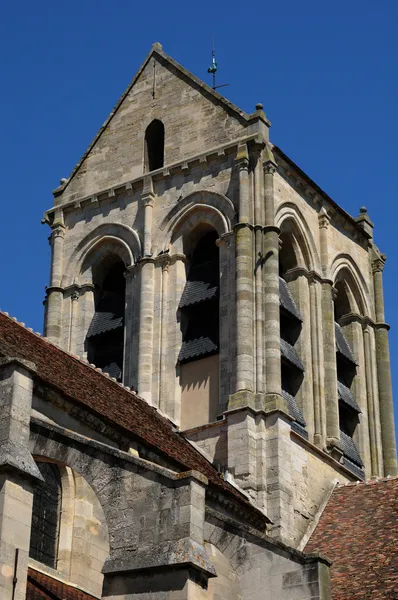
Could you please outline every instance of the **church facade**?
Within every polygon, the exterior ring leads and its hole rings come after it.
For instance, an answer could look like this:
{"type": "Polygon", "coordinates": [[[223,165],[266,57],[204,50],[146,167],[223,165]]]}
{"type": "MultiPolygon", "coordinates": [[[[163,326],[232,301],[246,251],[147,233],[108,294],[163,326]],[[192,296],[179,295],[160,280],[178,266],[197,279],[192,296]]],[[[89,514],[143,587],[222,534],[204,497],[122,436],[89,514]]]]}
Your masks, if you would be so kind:
{"type": "MultiPolygon", "coordinates": [[[[269,139],[270,124],[260,104],[248,115],[189,73],[156,44],[69,178],[54,191],[54,205],[43,217],[51,229],[51,274],[45,302],[45,339],[39,338],[2,314],[0,348],[2,365],[1,400],[7,416],[2,451],[4,507],[18,497],[26,523],[17,543],[1,534],[4,600],[35,599],[48,588],[56,597],[81,600],[92,597],[114,600],[168,598],[261,598],[268,587],[272,598],[332,598],[327,556],[304,553],[311,538],[337,485],[397,477],[397,467],[388,337],[384,313],[382,273],[386,259],[373,242],[373,224],[363,206],[355,219],[345,212],[269,139]],[[23,572],[15,585],[17,568],[23,572]]],[[[8,525],[12,531],[19,518],[10,514],[8,525]]]]}

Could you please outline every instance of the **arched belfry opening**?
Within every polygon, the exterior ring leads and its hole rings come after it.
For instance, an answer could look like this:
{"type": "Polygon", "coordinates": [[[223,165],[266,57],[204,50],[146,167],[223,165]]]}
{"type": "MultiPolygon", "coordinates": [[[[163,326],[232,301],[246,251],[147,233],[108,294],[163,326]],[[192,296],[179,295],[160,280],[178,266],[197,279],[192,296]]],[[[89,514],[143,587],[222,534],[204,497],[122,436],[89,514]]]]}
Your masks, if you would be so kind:
{"type": "Polygon", "coordinates": [[[359,415],[361,411],[353,391],[353,383],[358,367],[350,341],[348,333],[347,316],[352,313],[351,304],[347,284],[342,277],[335,285],[334,315],[335,321],[336,357],[338,395],[339,409],[340,437],[341,447],[344,453],[344,462],[349,461],[349,465],[355,469],[362,469],[363,463],[353,438],[354,434],[359,423],[359,415]]]}
{"type": "Polygon", "coordinates": [[[296,397],[300,390],[304,376],[304,366],[295,346],[299,339],[302,329],[302,318],[297,304],[287,282],[289,270],[296,268],[298,264],[294,243],[294,239],[291,232],[285,231],[280,235],[281,247],[279,258],[279,281],[280,303],[280,325],[281,347],[281,374],[282,394],[287,403],[290,415],[295,419],[291,427],[307,438],[306,423],[302,411],[297,402],[296,397]]]}
{"type": "Polygon", "coordinates": [[[149,172],[164,167],[164,154],[165,132],[163,123],[159,120],[155,119],[147,127],[145,135],[145,172],[149,172]]]}
{"type": "Polygon", "coordinates": [[[178,358],[182,394],[181,405],[181,425],[184,429],[216,420],[218,410],[219,388],[219,296],[220,282],[219,249],[216,243],[218,236],[217,231],[206,228],[197,228],[184,243],[185,250],[188,260],[186,275],[186,282],[179,305],[179,314],[182,336],[182,343],[178,358]]]}
{"type": "Polygon", "coordinates": [[[88,361],[122,382],[123,366],[124,332],[125,294],[125,279],[124,274],[125,266],[122,260],[116,255],[109,255],[93,268],[93,281],[95,288],[94,296],[95,312],[87,333],[86,341],[88,361]]]}

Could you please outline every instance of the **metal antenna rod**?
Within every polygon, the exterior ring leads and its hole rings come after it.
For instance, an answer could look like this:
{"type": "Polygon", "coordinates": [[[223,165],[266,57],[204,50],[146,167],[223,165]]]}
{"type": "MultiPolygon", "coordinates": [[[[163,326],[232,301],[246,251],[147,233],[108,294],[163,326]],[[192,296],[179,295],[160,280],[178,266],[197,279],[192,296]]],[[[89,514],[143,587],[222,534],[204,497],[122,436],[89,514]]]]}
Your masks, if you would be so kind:
{"type": "Polygon", "coordinates": [[[215,90],[221,87],[224,87],[230,85],[228,84],[221,84],[217,86],[216,82],[217,62],[215,56],[214,35],[212,37],[212,63],[211,67],[208,68],[208,74],[212,74],[212,78],[213,84],[212,89],[215,90]]]}

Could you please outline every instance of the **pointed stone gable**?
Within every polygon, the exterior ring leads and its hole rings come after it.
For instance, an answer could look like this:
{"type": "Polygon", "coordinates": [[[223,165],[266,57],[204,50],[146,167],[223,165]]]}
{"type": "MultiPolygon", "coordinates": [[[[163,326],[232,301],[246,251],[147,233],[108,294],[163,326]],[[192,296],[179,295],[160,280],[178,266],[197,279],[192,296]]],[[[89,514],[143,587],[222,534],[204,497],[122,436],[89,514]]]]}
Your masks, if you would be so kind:
{"type": "Polygon", "coordinates": [[[164,165],[171,165],[187,158],[237,139],[244,133],[249,121],[246,114],[198,79],[164,53],[159,44],[154,44],[153,48],[127,90],[123,95],[85,154],[72,173],[58,201],[63,203],[76,197],[86,197],[100,192],[105,189],[141,177],[144,169],[144,143],[146,127],[155,119],[162,121],[165,129],[164,165]]]}

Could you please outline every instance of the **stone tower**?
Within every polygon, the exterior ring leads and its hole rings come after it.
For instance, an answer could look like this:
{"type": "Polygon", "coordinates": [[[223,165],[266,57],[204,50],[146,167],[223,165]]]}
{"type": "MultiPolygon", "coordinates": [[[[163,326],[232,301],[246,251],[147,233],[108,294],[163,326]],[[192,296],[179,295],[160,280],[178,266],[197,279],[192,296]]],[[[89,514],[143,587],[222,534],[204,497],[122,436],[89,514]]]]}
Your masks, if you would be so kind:
{"type": "Polygon", "coordinates": [[[244,490],[273,521],[272,535],[301,549],[308,538],[308,527],[327,497],[334,482],[397,474],[388,337],[384,314],[382,275],[385,259],[373,242],[373,225],[364,207],[356,219],[347,214],[279,149],[269,141],[269,123],[259,103],[249,116],[203,83],[165,54],[159,44],[154,44],[144,63],[69,178],[54,191],[54,206],[44,216],[51,229],[52,267],[46,301],[45,334],[52,342],[90,361],[137,391],[148,403],[157,407],[224,472],[224,476],[244,490]]]}

